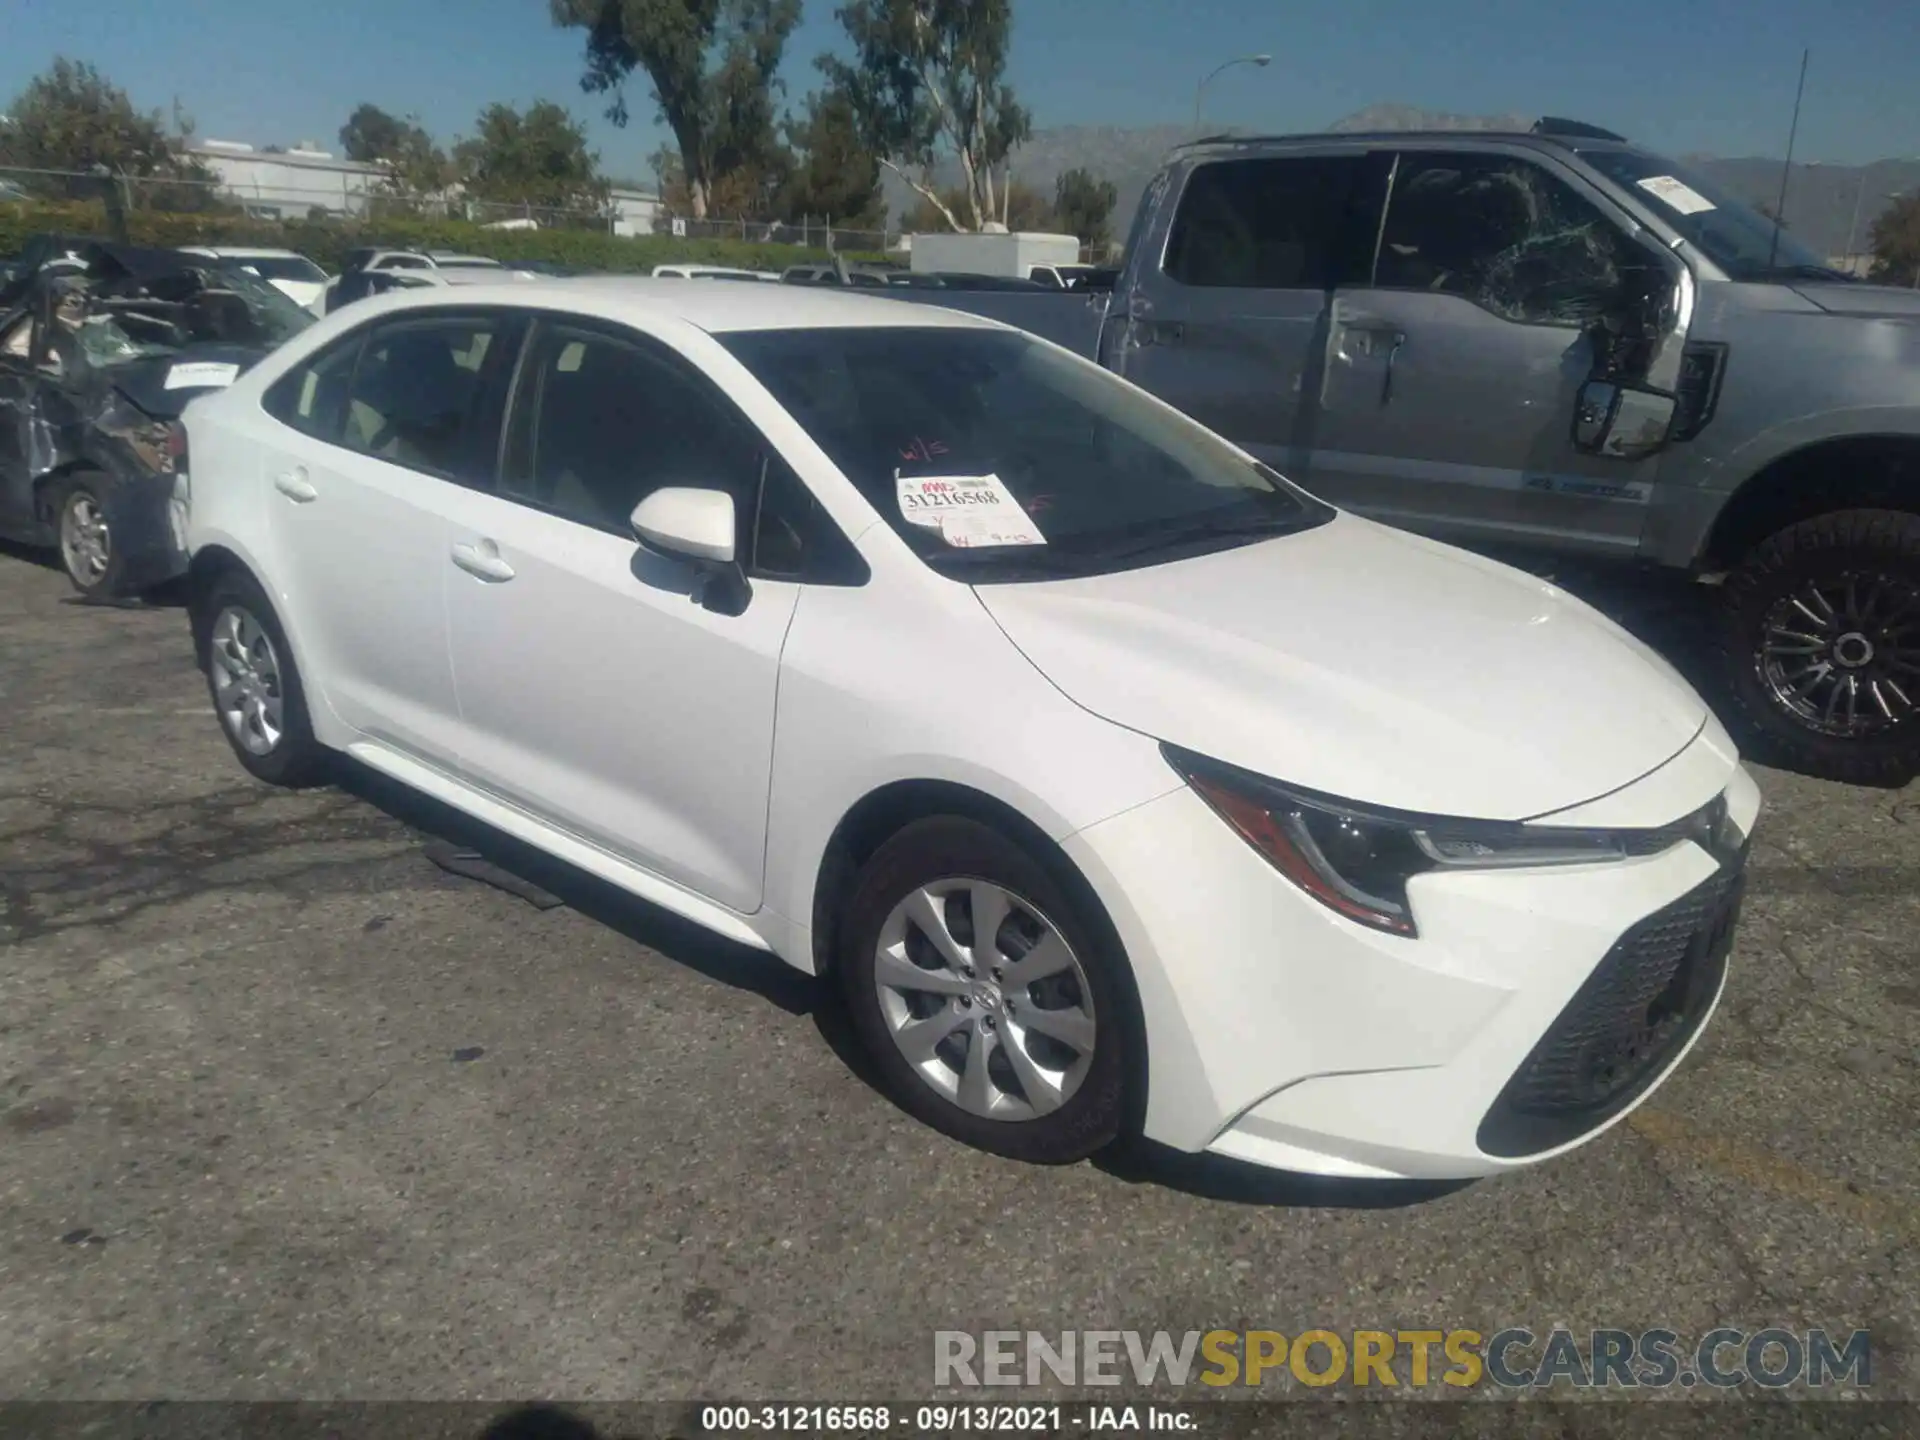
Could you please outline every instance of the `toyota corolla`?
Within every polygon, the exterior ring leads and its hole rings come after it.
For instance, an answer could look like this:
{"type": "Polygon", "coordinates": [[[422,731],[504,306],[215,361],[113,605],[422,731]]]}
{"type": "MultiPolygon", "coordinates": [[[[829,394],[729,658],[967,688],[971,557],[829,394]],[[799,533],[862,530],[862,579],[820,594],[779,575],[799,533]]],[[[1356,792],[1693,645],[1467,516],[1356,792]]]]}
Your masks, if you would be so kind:
{"type": "Polygon", "coordinates": [[[900,1105],[955,1138],[1033,1162],[1071,1162],[1127,1133],[1275,1167],[1346,1176],[1467,1177],[1560,1153],[1616,1122],[1680,1064],[1722,991],[1759,795],[1719,723],[1674,670],[1601,615],[1535,577],[1335,510],[1143,391],[1038,339],[988,321],[875,296],[593,278],[395,295],[340,311],[188,411],[192,617],[216,715],[241,765],[265,782],[308,783],[345,755],[730,939],[834,980],[900,1105]]]}

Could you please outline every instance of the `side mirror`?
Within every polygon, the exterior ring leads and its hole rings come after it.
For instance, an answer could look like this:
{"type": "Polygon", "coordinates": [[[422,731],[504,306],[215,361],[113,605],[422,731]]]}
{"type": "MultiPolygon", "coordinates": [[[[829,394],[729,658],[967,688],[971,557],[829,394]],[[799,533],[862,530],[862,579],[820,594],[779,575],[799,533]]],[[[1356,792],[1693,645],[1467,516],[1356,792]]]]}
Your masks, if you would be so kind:
{"type": "Polygon", "coordinates": [[[1657,451],[1665,446],[1677,404],[1673,396],[1594,379],[1581,386],[1575,412],[1572,437],[1578,451],[1633,461],[1657,451]]]}
{"type": "Polygon", "coordinates": [[[736,515],[733,496],[722,490],[687,487],[664,487],[646,496],[632,511],[629,524],[637,541],[648,550],[692,563],[707,583],[695,597],[720,613],[741,614],[751,593],[744,570],[736,558],[736,515]]]}

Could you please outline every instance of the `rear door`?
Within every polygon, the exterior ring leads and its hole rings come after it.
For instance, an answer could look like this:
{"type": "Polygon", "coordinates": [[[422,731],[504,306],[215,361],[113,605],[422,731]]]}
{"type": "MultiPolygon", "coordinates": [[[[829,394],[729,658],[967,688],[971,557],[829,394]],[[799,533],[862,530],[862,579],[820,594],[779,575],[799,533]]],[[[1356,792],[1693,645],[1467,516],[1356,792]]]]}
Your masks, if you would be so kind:
{"type": "Polygon", "coordinates": [[[23,536],[34,529],[29,463],[30,397],[39,382],[31,370],[32,311],[23,309],[8,322],[0,320],[0,532],[23,536]]]}
{"type": "Polygon", "coordinates": [[[1112,368],[1282,471],[1299,478],[1311,441],[1310,430],[1330,292],[1342,281],[1363,271],[1372,236],[1366,217],[1365,153],[1356,150],[1329,154],[1290,154],[1206,160],[1172,181],[1179,193],[1169,221],[1153,221],[1135,242],[1139,250],[1112,368]]]}
{"type": "Polygon", "coordinates": [[[1390,194],[1371,272],[1333,294],[1317,420],[1306,479],[1326,499],[1388,522],[1458,537],[1627,553],[1637,546],[1659,458],[1630,463],[1578,453],[1571,441],[1577,391],[1594,370],[1593,324],[1646,277],[1653,258],[1627,234],[1612,205],[1569,172],[1531,151],[1410,149],[1386,156],[1390,194]]]}
{"type": "Polygon", "coordinates": [[[524,321],[503,311],[428,309],[384,318],[320,352],[269,387],[264,408],[278,422],[263,449],[269,528],[278,558],[276,577],[293,620],[309,683],[342,722],[366,737],[444,768],[456,760],[458,715],[444,609],[451,499],[469,485],[490,485],[497,452],[504,380],[524,321]]]}

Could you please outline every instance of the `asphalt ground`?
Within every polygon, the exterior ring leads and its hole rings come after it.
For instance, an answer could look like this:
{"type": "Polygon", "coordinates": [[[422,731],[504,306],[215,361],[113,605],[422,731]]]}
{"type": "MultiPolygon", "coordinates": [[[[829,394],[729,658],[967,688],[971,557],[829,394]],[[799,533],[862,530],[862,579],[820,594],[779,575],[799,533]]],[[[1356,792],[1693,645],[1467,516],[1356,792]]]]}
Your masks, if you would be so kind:
{"type": "Polygon", "coordinates": [[[1855,790],[1770,771],[1726,1003],[1685,1068],[1630,1121],[1556,1164],[1439,1193],[1317,1182],[1143,1152],[1063,1169],[1031,1169],[965,1150],[908,1120],[865,1080],[825,988],[511,847],[364,774],[335,788],[283,794],[252,782],[232,760],[209,713],[181,610],[79,606],[54,570],[9,551],[0,568],[0,1399],[869,1399],[930,1393],[934,1330],[1500,1328],[1869,1329],[1874,1395],[1920,1397],[1920,1145],[1920,791],[1855,790]],[[434,838],[481,844],[567,902],[552,910],[434,866],[422,850],[434,838]]]}

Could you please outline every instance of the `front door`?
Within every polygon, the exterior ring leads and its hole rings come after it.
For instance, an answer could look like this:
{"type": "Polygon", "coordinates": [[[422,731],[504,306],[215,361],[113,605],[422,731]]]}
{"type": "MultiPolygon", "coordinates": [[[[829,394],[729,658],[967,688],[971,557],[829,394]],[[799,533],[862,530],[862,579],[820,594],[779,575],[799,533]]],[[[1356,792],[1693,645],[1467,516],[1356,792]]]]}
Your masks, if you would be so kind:
{"type": "Polygon", "coordinates": [[[1591,194],[1532,158],[1506,154],[1407,150],[1397,156],[1371,282],[1343,286],[1334,293],[1308,483],[1325,498],[1382,520],[1460,538],[1630,553],[1638,544],[1658,466],[1658,456],[1631,463],[1582,454],[1571,443],[1578,392],[1595,368],[1592,326],[1659,268],[1591,194]]]}
{"type": "Polygon", "coordinates": [[[1302,478],[1330,291],[1350,270],[1354,221],[1362,199],[1364,155],[1355,153],[1209,161],[1196,167],[1185,180],[1168,231],[1143,237],[1149,253],[1164,243],[1161,266],[1142,263],[1132,286],[1113,364],[1116,371],[1293,478],[1302,478]]]}
{"type": "Polygon", "coordinates": [[[713,385],[669,347],[619,327],[543,319],[534,331],[516,388],[499,493],[461,496],[442,563],[462,721],[462,766],[474,781],[555,826],[740,913],[760,906],[779,656],[800,592],[800,585],[755,576],[744,612],[726,615],[701,603],[691,566],[638,549],[627,522],[636,503],[667,484],[728,490],[745,522],[770,459],[755,432],[713,385]]]}

